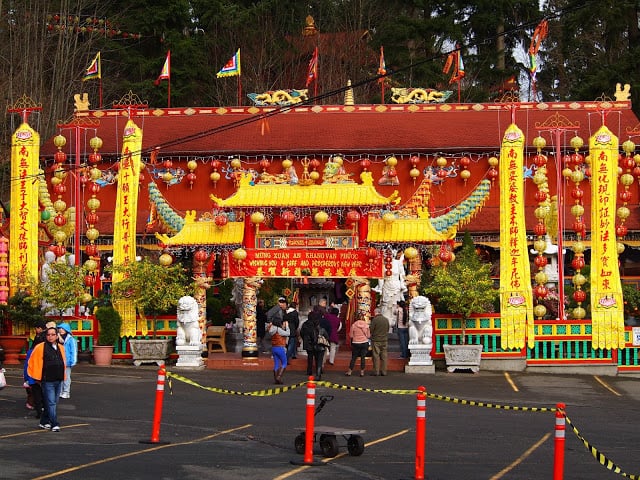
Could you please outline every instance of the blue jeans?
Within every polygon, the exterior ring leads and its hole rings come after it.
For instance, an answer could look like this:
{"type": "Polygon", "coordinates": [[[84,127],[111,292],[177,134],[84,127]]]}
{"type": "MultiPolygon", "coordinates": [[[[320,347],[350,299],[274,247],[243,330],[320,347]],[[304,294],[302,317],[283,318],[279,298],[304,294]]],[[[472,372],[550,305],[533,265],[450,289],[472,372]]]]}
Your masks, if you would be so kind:
{"type": "Polygon", "coordinates": [[[41,383],[44,403],[44,410],[40,420],[41,425],[50,424],[52,427],[59,426],[57,419],[57,403],[62,387],[62,381],[45,382],[47,381],[41,383]]]}
{"type": "Polygon", "coordinates": [[[284,346],[272,346],[272,354],[274,362],[274,370],[276,371],[280,368],[287,368],[287,358],[286,351],[284,346]]]}
{"type": "Polygon", "coordinates": [[[63,380],[62,385],[62,389],[61,393],[65,393],[68,397],[70,395],[71,381],[71,371],[72,367],[67,366],[65,369],[65,380],[63,380]]]}
{"type": "Polygon", "coordinates": [[[287,349],[287,359],[292,359],[290,358],[296,357],[297,349],[297,339],[295,335],[291,335],[288,340],[287,349]]]}
{"type": "Polygon", "coordinates": [[[409,351],[408,347],[409,337],[408,328],[398,328],[397,330],[401,353],[401,358],[409,358],[409,351]]]}

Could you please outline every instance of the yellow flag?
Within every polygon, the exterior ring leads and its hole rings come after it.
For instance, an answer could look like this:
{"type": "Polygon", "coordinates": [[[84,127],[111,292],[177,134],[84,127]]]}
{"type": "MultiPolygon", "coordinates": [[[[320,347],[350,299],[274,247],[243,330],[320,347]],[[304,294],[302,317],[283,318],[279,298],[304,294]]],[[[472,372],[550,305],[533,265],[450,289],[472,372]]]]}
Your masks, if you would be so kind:
{"type": "MultiPolygon", "coordinates": [[[[38,223],[39,219],[38,202],[38,196],[39,182],[37,178],[39,162],[39,154],[40,136],[26,123],[22,123],[12,136],[11,153],[11,219],[9,261],[9,277],[13,280],[24,275],[24,279],[38,279],[38,223]]],[[[15,294],[17,285],[10,284],[10,296],[15,294]]]]}
{"type": "Polygon", "coordinates": [[[625,348],[624,331],[624,314],[622,292],[618,263],[616,232],[616,214],[618,155],[618,139],[606,126],[602,126],[590,139],[590,151],[592,176],[591,181],[592,199],[591,226],[592,230],[591,253],[591,299],[592,321],[592,344],[594,348],[625,348]]]}
{"type": "MultiPolygon", "coordinates": [[[[122,154],[119,170],[114,222],[113,266],[125,265],[136,261],[136,227],[138,203],[138,187],[141,163],[142,131],[130,118],[124,128],[122,154]]],[[[135,310],[128,299],[116,299],[115,305],[123,319],[121,336],[132,336],[136,334],[136,319],[135,310]]],[[[120,280],[120,274],[114,272],[113,279],[114,283],[120,280]]]]}
{"type": "Polygon", "coordinates": [[[526,337],[531,348],[534,343],[533,314],[533,300],[526,234],[524,208],[524,179],[523,164],[524,134],[515,124],[511,124],[505,132],[501,148],[500,163],[500,204],[501,208],[500,223],[500,290],[501,312],[501,340],[503,349],[524,348],[526,337]]]}

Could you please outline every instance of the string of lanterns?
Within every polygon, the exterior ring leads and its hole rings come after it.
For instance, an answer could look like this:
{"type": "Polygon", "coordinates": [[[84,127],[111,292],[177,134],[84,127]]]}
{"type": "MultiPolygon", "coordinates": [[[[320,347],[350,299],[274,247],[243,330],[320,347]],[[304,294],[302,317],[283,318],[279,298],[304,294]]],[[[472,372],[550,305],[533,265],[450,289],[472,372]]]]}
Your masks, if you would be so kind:
{"type": "Polygon", "coordinates": [[[572,280],[574,287],[573,298],[576,302],[578,306],[573,309],[572,314],[574,318],[580,319],[586,317],[586,311],[582,304],[586,299],[587,295],[582,286],[587,282],[586,277],[580,272],[585,265],[584,254],[586,247],[583,241],[586,236],[586,225],[583,218],[585,210],[583,204],[584,192],[581,187],[581,183],[585,178],[583,166],[585,162],[583,155],[579,153],[579,149],[583,146],[583,139],[575,135],[569,142],[574,149],[574,153],[565,157],[565,163],[570,171],[573,165],[573,169],[568,177],[575,184],[570,194],[575,203],[571,208],[571,212],[575,219],[573,226],[577,239],[573,244],[574,257],[572,260],[572,267],[576,270],[572,280]]]}
{"type": "Polygon", "coordinates": [[[112,24],[110,20],[91,16],[85,17],[66,15],[55,14],[47,16],[46,28],[49,33],[60,33],[64,32],[80,34],[95,34],[103,36],[112,37],[130,38],[136,40],[143,36],[139,33],[134,33],[123,31],[116,25],[112,24]]]}
{"type": "Polygon", "coordinates": [[[540,320],[547,312],[547,307],[541,302],[548,296],[548,290],[545,284],[549,281],[545,269],[549,260],[544,254],[547,247],[547,243],[545,239],[547,232],[545,220],[550,214],[550,204],[549,189],[546,164],[548,160],[547,156],[543,154],[541,150],[546,146],[546,140],[542,137],[537,137],[532,141],[537,150],[537,154],[534,156],[533,161],[537,168],[536,172],[533,177],[533,182],[537,187],[535,198],[539,205],[535,210],[535,215],[537,222],[533,229],[536,236],[534,243],[534,249],[537,253],[534,262],[537,271],[534,276],[536,284],[533,289],[533,293],[537,303],[534,307],[533,313],[540,320]]]}

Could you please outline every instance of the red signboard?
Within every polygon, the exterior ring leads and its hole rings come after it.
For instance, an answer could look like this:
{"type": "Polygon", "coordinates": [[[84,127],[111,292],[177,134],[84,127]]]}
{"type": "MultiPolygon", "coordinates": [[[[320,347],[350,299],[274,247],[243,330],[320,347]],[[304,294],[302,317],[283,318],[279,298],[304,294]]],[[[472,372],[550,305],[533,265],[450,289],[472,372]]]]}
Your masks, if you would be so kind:
{"type": "Polygon", "coordinates": [[[369,258],[365,251],[353,250],[298,250],[294,249],[278,250],[248,250],[246,259],[238,261],[229,256],[229,273],[231,277],[314,277],[337,278],[355,277],[374,278],[382,278],[382,257],[380,253],[374,258],[369,258]]]}

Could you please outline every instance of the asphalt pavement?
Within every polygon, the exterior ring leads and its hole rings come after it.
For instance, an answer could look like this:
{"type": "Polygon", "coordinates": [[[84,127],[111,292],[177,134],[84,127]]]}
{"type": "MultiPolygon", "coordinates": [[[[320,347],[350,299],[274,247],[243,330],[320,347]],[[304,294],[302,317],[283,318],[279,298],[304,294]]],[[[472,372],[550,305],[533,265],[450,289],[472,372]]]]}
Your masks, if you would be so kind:
{"type": "Polygon", "coordinates": [[[425,479],[552,479],[556,451],[554,407],[563,401],[568,419],[565,441],[563,478],[587,480],[622,478],[614,469],[633,475],[640,474],[640,451],[636,433],[640,415],[640,381],[635,378],[512,372],[448,373],[438,370],[435,375],[391,373],[384,377],[347,377],[337,372],[326,373],[316,389],[316,407],[324,397],[324,406],[314,418],[316,424],[364,431],[365,450],[361,456],[348,455],[345,438],[339,437],[339,454],[333,458],[325,458],[316,442],[312,465],[304,465],[304,455],[296,452],[294,440],[306,423],[306,376],[301,372],[286,372],[284,386],[274,385],[270,371],[184,371],[168,365],[171,380],[165,390],[160,421],[154,425],[158,366],[74,366],[71,398],[59,400],[58,413],[62,430],[58,433],[40,430],[31,411],[26,409],[21,367],[6,367],[8,386],[0,391],[0,479],[112,479],[115,475],[129,479],[338,479],[415,479],[416,470],[416,389],[424,385],[427,393],[425,479]]]}

